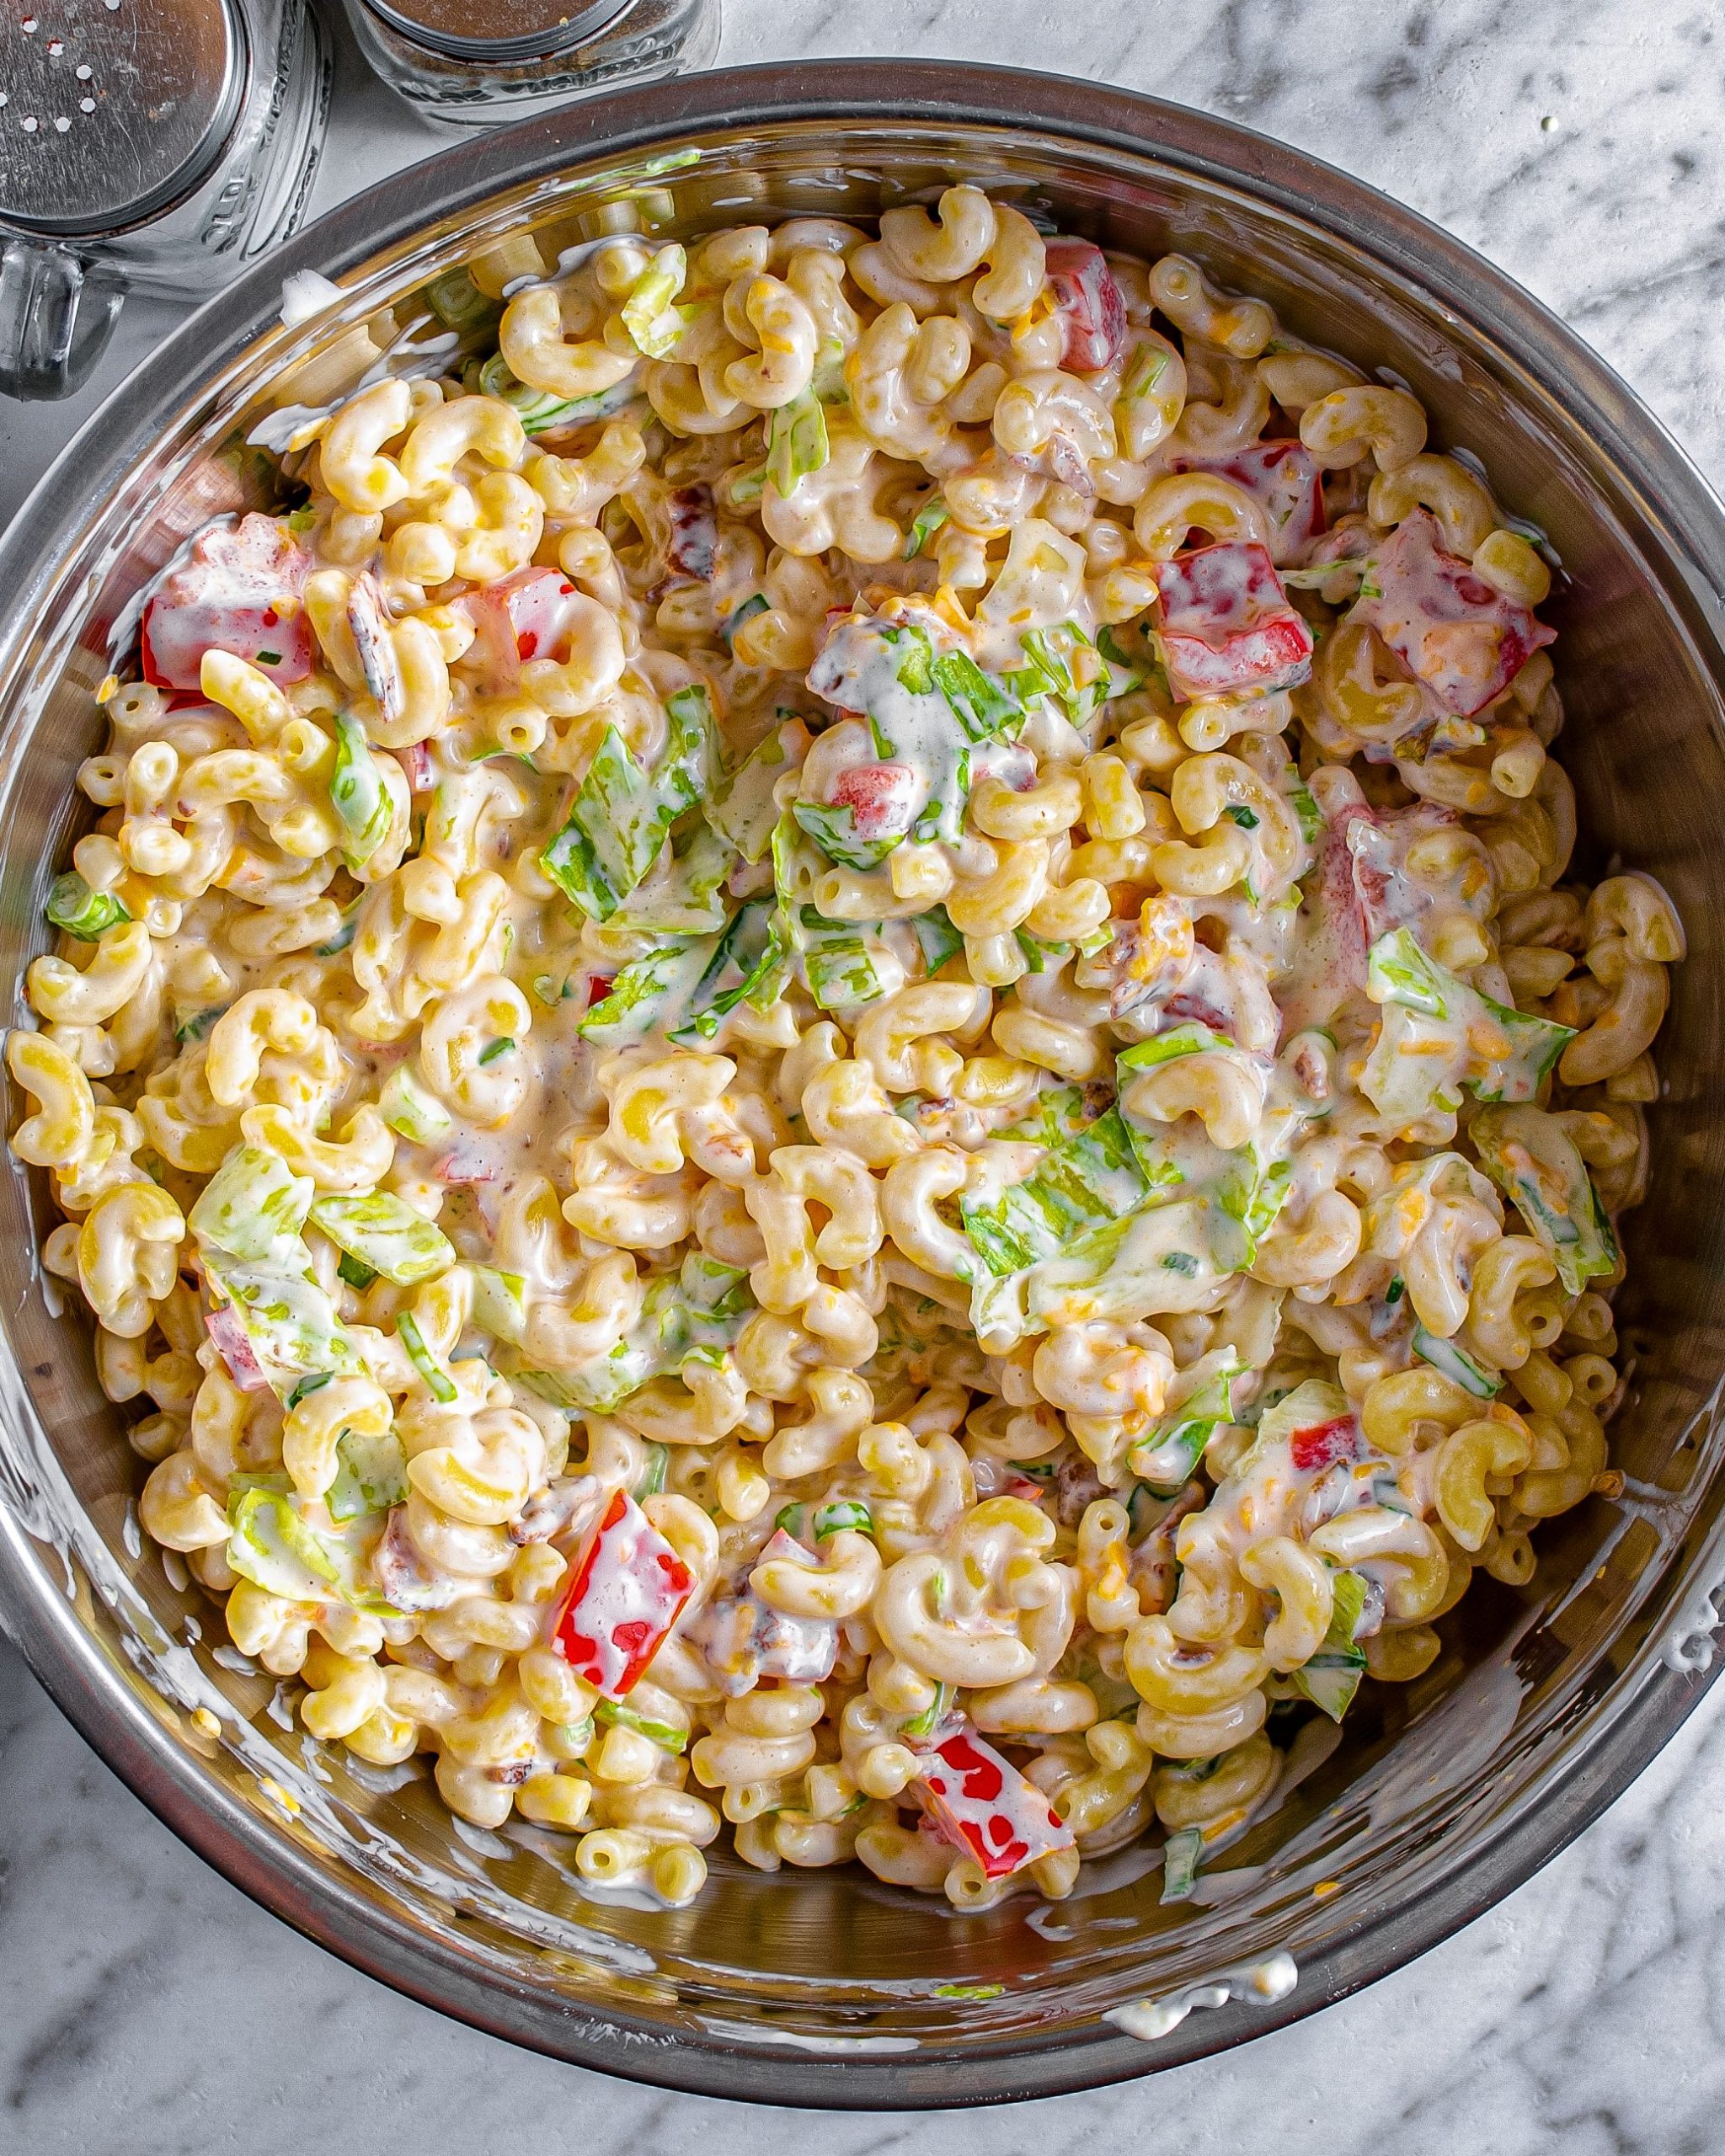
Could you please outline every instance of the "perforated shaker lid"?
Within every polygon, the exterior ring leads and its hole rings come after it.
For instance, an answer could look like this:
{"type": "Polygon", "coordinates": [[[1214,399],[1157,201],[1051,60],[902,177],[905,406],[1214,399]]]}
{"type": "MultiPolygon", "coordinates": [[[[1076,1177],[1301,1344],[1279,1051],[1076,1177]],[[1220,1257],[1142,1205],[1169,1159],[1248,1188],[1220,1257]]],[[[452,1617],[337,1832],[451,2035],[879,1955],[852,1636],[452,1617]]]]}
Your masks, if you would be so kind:
{"type": "Polygon", "coordinates": [[[243,27],[226,0],[10,0],[0,11],[0,221],[42,233],[93,237],[135,224],[171,206],[197,184],[223,152],[243,99],[247,55],[243,27]]]}
{"type": "Polygon", "coordinates": [[[364,0],[371,13],[414,42],[450,57],[477,61],[521,61],[547,56],[588,39],[624,10],[628,0],[364,0]]]}

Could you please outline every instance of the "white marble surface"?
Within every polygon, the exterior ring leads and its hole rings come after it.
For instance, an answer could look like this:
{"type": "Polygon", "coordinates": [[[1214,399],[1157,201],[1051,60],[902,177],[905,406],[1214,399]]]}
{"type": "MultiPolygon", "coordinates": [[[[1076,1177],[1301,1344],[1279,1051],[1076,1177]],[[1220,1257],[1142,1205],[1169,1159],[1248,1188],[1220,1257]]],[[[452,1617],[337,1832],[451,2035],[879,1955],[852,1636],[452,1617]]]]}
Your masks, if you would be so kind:
{"type": "MultiPolygon", "coordinates": [[[[1510,1901],[1411,1968],[1335,2009],[1228,2057],[1116,2091],[969,2116],[802,2119],[632,2089],[523,2054],[442,2020],[352,1973],[257,1910],[167,1835],[88,1751],[0,1643],[0,2150],[36,2156],[403,2150],[479,2156],[524,2145],[678,2156],[697,2139],[713,2156],[790,2150],[816,2133],[830,2155],[974,2156],[1114,2148],[1348,2153],[1391,2144],[1400,2155],[1706,2156],[1725,2143],[1725,1689],[1602,1822],[1510,1901]]],[[[1725,375],[1716,329],[1725,280],[1725,16],[1695,0],[730,0],[723,59],[905,51],[1046,63],[1184,100],[1281,136],[1370,179],[1481,248],[1590,338],[1671,426],[1717,484],[1725,480],[1725,375]]],[[[318,189],[318,206],[436,147],[345,54],[336,128],[318,189]]],[[[10,514],[71,427],[74,409],[0,404],[0,520],[10,514]]],[[[81,410],[122,376],[165,317],[134,305],[81,410]]]]}

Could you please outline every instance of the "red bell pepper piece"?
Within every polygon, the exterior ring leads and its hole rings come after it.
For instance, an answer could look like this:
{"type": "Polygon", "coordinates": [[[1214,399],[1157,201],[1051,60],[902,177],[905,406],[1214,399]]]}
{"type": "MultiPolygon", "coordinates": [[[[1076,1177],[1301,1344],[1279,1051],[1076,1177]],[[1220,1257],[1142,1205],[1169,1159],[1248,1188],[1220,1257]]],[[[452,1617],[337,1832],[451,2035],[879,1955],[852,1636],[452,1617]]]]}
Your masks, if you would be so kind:
{"type": "Polygon", "coordinates": [[[616,1490],[584,1552],[555,1626],[554,1644],[575,1672],[609,1699],[621,1700],[633,1688],[670,1632],[696,1586],[694,1576],[626,1492],[616,1490]]]}
{"type": "Polygon", "coordinates": [[[195,541],[187,563],[168,575],[143,611],[140,659],[145,680],[159,687],[196,691],[205,652],[216,648],[249,661],[278,683],[291,684],[311,674],[315,657],[313,634],[299,599],[311,562],[282,523],[254,512],[232,526],[213,526],[195,541]]]}
{"type": "Polygon", "coordinates": [[[455,603],[473,620],[476,634],[468,657],[483,669],[489,693],[504,694],[519,686],[522,664],[536,659],[563,659],[569,656],[568,618],[577,588],[559,569],[530,567],[468,592],[455,603]]]}
{"type": "Polygon", "coordinates": [[[1295,1469],[1301,1473],[1324,1470],[1341,1461],[1356,1460],[1359,1455],[1359,1432],[1352,1414],[1294,1431],[1290,1437],[1290,1457],[1295,1469]]]}
{"type": "Polygon", "coordinates": [[[1533,613],[1480,578],[1468,563],[1443,550],[1437,519],[1420,508],[1407,516],[1368,562],[1359,598],[1348,617],[1368,623],[1405,663],[1443,711],[1456,717],[1471,717],[1502,692],[1533,652],[1554,641],[1555,632],[1537,621],[1533,613]]]}
{"type": "Polygon", "coordinates": [[[1294,686],[1309,676],[1313,641],[1308,625],[1288,601],[1268,552],[1258,543],[1231,541],[1183,553],[1156,566],[1162,609],[1161,643],[1170,683],[1178,695],[1188,698],[1247,691],[1265,691],[1294,686]]]}
{"type": "Polygon", "coordinates": [[[1198,471],[1213,473],[1241,488],[1265,510],[1271,526],[1271,556],[1277,566],[1293,566],[1305,562],[1314,542],[1325,532],[1326,524],[1320,474],[1309,453],[1297,440],[1258,442],[1226,456],[1181,458],[1172,466],[1176,472],[1198,471]]]}
{"type": "Polygon", "coordinates": [[[1065,334],[1061,365],[1072,371],[1092,372],[1107,367],[1119,356],[1126,339],[1127,318],[1124,296],[1100,248],[1084,239],[1060,236],[1045,243],[1046,269],[1065,334]]]}
{"type": "Polygon", "coordinates": [[[1055,1813],[1043,1793],[996,1751],[966,1726],[918,1751],[922,1764],[915,1787],[942,1833],[954,1847],[974,1857],[989,1879],[1007,1876],[1042,1857],[1074,1846],[1072,1829],[1055,1813]]]}

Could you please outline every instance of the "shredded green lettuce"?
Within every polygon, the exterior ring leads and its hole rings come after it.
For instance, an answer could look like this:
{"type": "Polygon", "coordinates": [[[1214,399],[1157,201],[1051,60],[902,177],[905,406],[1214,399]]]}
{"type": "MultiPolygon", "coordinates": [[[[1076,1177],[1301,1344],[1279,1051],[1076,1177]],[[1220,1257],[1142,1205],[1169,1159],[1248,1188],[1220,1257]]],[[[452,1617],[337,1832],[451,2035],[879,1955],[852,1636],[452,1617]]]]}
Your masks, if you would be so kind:
{"type": "Polygon", "coordinates": [[[608,728],[592,760],[565,825],[542,851],[543,870],[590,918],[607,921],[651,870],[676,820],[699,800],[710,782],[713,725],[706,688],[695,684],[677,691],[666,702],[670,731],[665,748],[650,776],[641,771],[615,727],[608,728]]]}

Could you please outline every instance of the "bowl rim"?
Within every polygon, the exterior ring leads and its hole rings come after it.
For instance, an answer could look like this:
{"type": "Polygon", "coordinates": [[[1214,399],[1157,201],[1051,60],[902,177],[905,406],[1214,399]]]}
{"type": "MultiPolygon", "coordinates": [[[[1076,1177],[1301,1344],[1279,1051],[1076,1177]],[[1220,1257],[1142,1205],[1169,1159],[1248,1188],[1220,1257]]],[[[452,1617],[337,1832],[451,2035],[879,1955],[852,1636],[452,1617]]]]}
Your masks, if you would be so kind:
{"type": "MultiPolygon", "coordinates": [[[[136,424],[209,380],[278,322],[282,280],[298,270],[336,275],[476,201],[595,156],[626,157],[690,132],[813,120],[913,121],[1023,131],[1131,152],[1234,189],[1327,230],[1400,279],[1421,287],[1529,371],[1581,429],[1617,443],[1619,465],[1641,476],[1672,564],[1716,638],[1725,638],[1724,506],[1680,446],[1616,374],[1540,302],[1473,249],[1375,189],[1295,147],[1172,102],[1072,77],[957,61],[852,58],[778,61],[680,77],[590,99],[442,150],[351,198],[297,234],[186,319],[83,424],[0,536],[0,589],[14,595],[0,625],[0,678],[5,675],[90,508],[128,465],[136,424]]],[[[404,1995],[505,2041],[625,2079],[728,2100],[862,2111],[955,2107],[1045,2097],[1125,2081],[1210,2055],[1315,2013],[1436,1946],[1522,1884],[1620,1796],[1674,1733],[1717,1675],[1709,1644],[1693,1656],[1643,1654],[1619,1711],[1514,1820],[1411,1906],[1382,1912],[1302,1967],[1298,1988],[1275,2004],[1232,2004],[1196,2016],[1154,2047],[1111,2029],[1087,2031],[1007,2064],[997,2051],[941,2063],[941,2083],[910,2096],[892,2086],[911,2059],[788,2052],[773,2045],[677,2038],[480,1974],[433,1935],[350,1889],[208,1779],[113,1671],[45,1567],[22,1519],[0,1501],[0,1617],[35,1676],[92,1748],[175,1835],[254,1901],[326,1951],[404,1995]],[[751,2066],[776,2086],[739,2089],[751,2066]]],[[[1689,1607],[1714,1621],[1707,1582],[1725,1582],[1723,1520],[1689,1563],[1689,1607]]]]}

